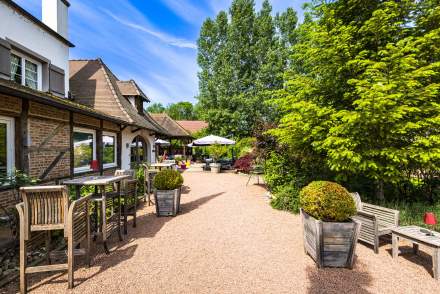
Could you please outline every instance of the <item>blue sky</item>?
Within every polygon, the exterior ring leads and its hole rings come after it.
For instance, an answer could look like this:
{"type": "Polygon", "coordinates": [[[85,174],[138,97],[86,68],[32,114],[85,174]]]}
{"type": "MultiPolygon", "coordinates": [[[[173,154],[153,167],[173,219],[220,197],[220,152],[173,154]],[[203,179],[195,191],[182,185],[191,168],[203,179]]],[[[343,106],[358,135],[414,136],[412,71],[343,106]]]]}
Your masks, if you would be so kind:
{"type": "MultiPolygon", "coordinates": [[[[181,101],[196,102],[194,98],[198,91],[197,71],[198,73],[196,43],[202,22],[208,17],[214,17],[219,11],[229,8],[231,0],[115,0],[107,1],[95,0],[70,0],[71,6],[69,11],[70,31],[69,39],[77,46],[71,50],[70,55],[71,59],[94,59],[100,56],[120,80],[135,79],[153,102],[161,102],[165,104],[181,101]]],[[[275,12],[284,10],[288,7],[294,7],[302,17],[301,7],[305,0],[270,0],[275,12]]],[[[41,0],[14,0],[20,5],[37,17],[41,19],[41,0]]],[[[261,7],[262,0],[256,0],[257,8],[261,7]]]]}

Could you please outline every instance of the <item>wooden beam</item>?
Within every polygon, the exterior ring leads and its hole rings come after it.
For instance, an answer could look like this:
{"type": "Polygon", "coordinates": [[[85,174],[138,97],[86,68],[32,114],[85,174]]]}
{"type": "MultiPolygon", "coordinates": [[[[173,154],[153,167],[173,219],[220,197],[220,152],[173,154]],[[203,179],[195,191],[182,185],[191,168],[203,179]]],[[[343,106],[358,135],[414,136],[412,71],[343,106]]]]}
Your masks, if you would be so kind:
{"type": "Polygon", "coordinates": [[[39,179],[45,179],[48,175],[58,163],[65,154],[67,152],[60,152],[58,155],[51,163],[46,169],[39,177],[39,179]]]}
{"type": "Polygon", "coordinates": [[[70,153],[70,177],[73,178],[74,176],[74,122],[73,113],[71,110],[69,113],[69,129],[70,137],[69,141],[70,153]]]}
{"type": "Polygon", "coordinates": [[[23,98],[22,103],[22,111],[19,118],[20,122],[20,145],[21,149],[20,160],[21,166],[20,168],[24,173],[29,174],[29,160],[28,151],[29,139],[28,141],[29,133],[28,134],[29,130],[28,131],[29,125],[29,101],[23,98]]]}
{"type": "Polygon", "coordinates": [[[117,151],[116,149],[117,155],[117,164],[120,169],[122,168],[122,148],[126,148],[123,146],[122,145],[122,133],[120,132],[118,133],[117,134],[117,151]]]}
{"type": "Polygon", "coordinates": [[[103,175],[103,135],[102,130],[97,130],[96,133],[96,157],[98,161],[100,175],[103,175]]]}
{"type": "Polygon", "coordinates": [[[133,130],[132,129],[132,133],[134,133],[140,130],[141,130],[141,128],[137,128],[133,130]]]}

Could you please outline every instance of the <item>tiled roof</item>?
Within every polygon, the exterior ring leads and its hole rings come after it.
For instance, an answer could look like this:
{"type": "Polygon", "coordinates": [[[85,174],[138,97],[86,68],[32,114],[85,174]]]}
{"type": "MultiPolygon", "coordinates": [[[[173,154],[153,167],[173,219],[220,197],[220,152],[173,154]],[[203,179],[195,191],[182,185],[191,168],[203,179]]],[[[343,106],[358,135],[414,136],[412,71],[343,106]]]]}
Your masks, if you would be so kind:
{"type": "Polygon", "coordinates": [[[70,89],[73,99],[77,102],[88,106],[121,119],[131,124],[163,134],[167,134],[165,130],[152,119],[148,114],[142,115],[137,110],[122,94],[118,84],[119,80],[117,78],[103,62],[100,58],[95,60],[70,60],[70,89]]]}
{"type": "Polygon", "coordinates": [[[176,122],[191,134],[192,134],[197,132],[208,127],[208,123],[204,121],[196,120],[180,120],[176,122]]]}
{"type": "Polygon", "coordinates": [[[74,102],[66,98],[62,98],[51,94],[47,92],[38,91],[21,85],[9,80],[4,79],[0,79],[0,92],[6,94],[13,96],[15,95],[35,101],[50,105],[64,109],[102,119],[106,119],[115,123],[122,124],[126,122],[118,118],[103,112],[79,103],[74,102]]]}
{"type": "Polygon", "coordinates": [[[149,101],[149,99],[140,88],[133,79],[128,81],[117,81],[117,84],[123,96],[138,96],[142,97],[145,101],[149,101]]]}
{"type": "Polygon", "coordinates": [[[182,138],[182,137],[191,138],[191,134],[187,131],[180,125],[174,120],[165,113],[150,113],[151,117],[159,124],[164,128],[165,128],[171,137],[182,138]]]}

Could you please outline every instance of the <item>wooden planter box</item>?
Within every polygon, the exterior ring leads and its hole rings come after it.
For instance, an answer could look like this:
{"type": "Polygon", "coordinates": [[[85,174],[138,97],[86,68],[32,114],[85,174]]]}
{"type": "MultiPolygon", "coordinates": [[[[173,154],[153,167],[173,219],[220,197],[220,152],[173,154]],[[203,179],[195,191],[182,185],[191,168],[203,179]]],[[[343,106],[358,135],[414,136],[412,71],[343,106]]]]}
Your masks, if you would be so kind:
{"type": "Polygon", "coordinates": [[[175,216],[180,210],[181,187],[174,190],[154,190],[154,195],[156,207],[156,215],[160,217],[161,216],[175,216]]]}
{"type": "Polygon", "coordinates": [[[304,247],[306,254],[309,254],[315,261],[318,267],[341,267],[352,268],[358,236],[360,231],[361,224],[354,220],[347,222],[324,222],[316,219],[301,210],[301,215],[303,226],[304,247]]]}
{"type": "Polygon", "coordinates": [[[211,173],[220,173],[221,171],[221,164],[219,163],[211,163],[210,165],[211,173]]]}

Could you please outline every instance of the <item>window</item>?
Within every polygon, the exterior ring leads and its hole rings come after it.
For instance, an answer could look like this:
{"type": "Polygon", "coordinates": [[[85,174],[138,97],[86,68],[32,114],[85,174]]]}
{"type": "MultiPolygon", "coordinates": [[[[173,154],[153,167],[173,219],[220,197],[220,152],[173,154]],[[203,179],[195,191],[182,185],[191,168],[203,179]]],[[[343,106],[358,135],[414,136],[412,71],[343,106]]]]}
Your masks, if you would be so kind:
{"type": "Polygon", "coordinates": [[[17,83],[22,84],[22,58],[14,54],[11,54],[11,80],[16,82],[17,83]]]}
{"type": "Polygon", "coordinates": [[[38,89],[38,66],[34,63],[30,62],[29,60],[25,60],[25,86],[27,86],[34,89],[38,89]]]}
{"type": "Polygon", "coordinates": [[[32,58],[25,57],[19,54],[11,54],[11,80],[15,81],[15,82],[20,84],[37,90],[41,90],[41,64],[31,59],[32,58]]]}
{"type": "Polygon", "coordinates": [[[12,173],[14,166],[14,160],[15,156],[14,151],[14,119],[12,118],[0,116],[0,179],[5,179],[3,178],[12,173]]]}
{"type": "Polygon", "coordinates": [[[86,129],[75,128],[73,135],[74,155],[74,171],[75,173],[87,171],[91,170],[90,166],[92,161],[96,159],[96,136],[95,131],[86,129]]]}
{"type": "Polygon", "coordinates": [[[103,133],[103,164],[104,168],[116,166],[117,165],[116,161],[116,152],[117,148],[116,143],[116,134],[112,133],[103,133]]]}
{"type": "Polygon", "coordinates": [[[145,161],[147,161],[147,146],[144,139],[140,136],[136,136],[133,140],[130,146],[131,146],[131,157],[130,159],[132,164],[139,164],[145,161]]]}

